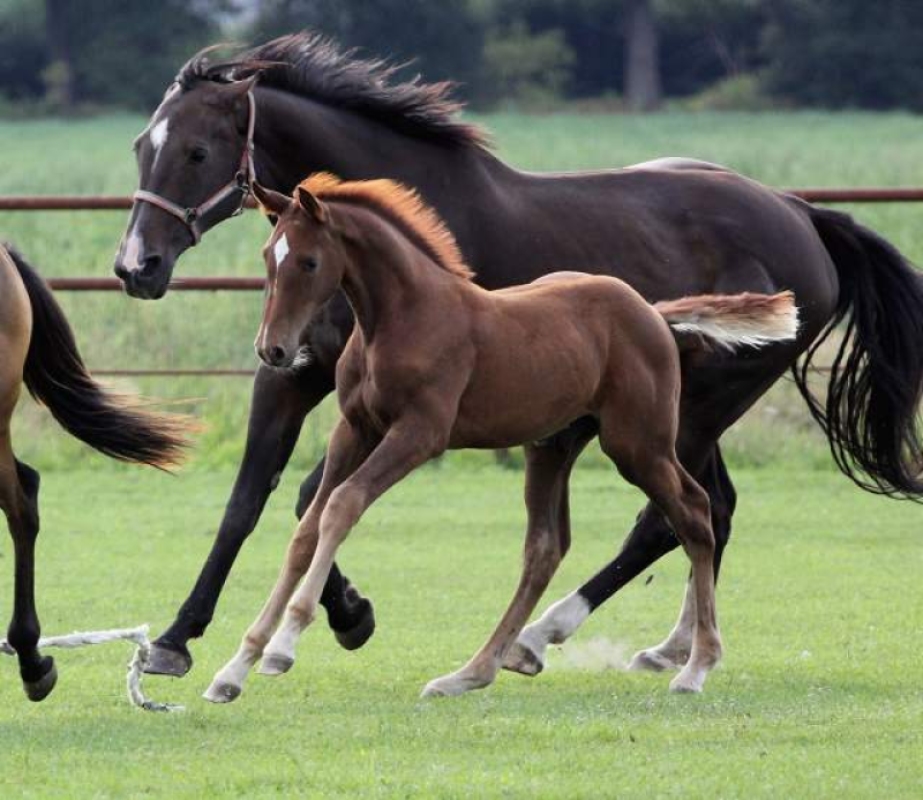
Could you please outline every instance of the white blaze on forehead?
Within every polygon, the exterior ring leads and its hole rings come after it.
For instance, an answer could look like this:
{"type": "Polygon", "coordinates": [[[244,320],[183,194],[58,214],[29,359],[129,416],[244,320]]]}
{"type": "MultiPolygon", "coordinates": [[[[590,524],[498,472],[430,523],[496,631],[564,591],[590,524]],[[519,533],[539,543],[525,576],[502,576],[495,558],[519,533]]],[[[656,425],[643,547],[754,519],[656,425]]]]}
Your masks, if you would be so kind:
{"type": "Polygon", "coordinates": [[[169,134],[169,118],[165,117],[151,128],[149,136],[150,140],[155,152],[154,165],[156,166],[157,161],[161,152],[161,149],[166,142],[169,134]]]}
{"type": "Polygon", "coordinates": [[[167,117],[155,124],[150,132],[150,136],[151,142],[154,148],[159,150],[166,141],[169,133],[169,118],[167,117]]]}
{"type": "Polygon", "coordinates": [[[273,254],[277,268],[281,267],[282,263],[290,251],[289,245],[287,239],[287,235],[283,233],[276,241],[273,248],[273,254]]]}

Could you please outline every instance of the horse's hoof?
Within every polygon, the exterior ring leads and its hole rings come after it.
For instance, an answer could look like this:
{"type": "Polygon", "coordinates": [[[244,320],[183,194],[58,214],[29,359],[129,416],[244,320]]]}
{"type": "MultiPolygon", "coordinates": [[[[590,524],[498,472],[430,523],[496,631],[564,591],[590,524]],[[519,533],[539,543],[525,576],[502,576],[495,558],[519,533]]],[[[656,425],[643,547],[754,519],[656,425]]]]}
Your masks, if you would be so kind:
{"type": "Polygon", "coordinates": [[[264,653],[258,672],[259,674],[269,676],[276,676],[284,674],[289,671],[295,662],[294,658],[278,653],[264,653]]]}
{"type": "Polygon", "coordinates": [[[685,694],[696,694],[701,692],[703,688],[705,676],[687,673],[683,671],[674,678],[670,684],[670,691],[674,693],[685,694]]]}
{"type": "Polygon", "coordinates": [[[679,665],[671,659],[655,650],[645,650],[637,653],[632,658],[628,668],[631,671],[637,671],[660,672],[679,669],[681,665],[679,665]]]}
{"type": "Polygon", "coordinates": [[[148,660],[144,667],[144,673],[154,675],[162,675],[179,678],[185,676],[190,670],[193,664],[193,659],[190,652],[185,646],[158,641],[152,643],[148,660]]]}
{"type": "Polygon", "coordinates": [[[238,698],[242,691],[241,687],[233,684],[221,682],[217,682],[211,684],[202,697],[212,703],[220,704],[224,704],[232,702],[238,698]]]}
{"type": "Polygon", "coordinates": [[[33,702],[39,702],[45,699],[52,691],[56,684],[58,676],[57,671],[52,658],[47,657],[48,670],[41,678],[34,682],[23,682],[23,686],[28,699],[33,702]]]}
{"type": "Polygon", "coordinates": [[[376,625],[373,605],[366,597],[360,601],[366,606],[361,619],[352,627],[346,630],[334,631],[335,637],[340,646],[349,651],[361,648],[373,635],[376,625]]]}
{"type": "Polygon", "coordinates": [[[502,665],[503,669],[521,674],[526,676],[533,677],[542,672],[544,668],[544,664],[542,660],[534,651],[518,642],[515,642],[506,656],[502,665]]]}

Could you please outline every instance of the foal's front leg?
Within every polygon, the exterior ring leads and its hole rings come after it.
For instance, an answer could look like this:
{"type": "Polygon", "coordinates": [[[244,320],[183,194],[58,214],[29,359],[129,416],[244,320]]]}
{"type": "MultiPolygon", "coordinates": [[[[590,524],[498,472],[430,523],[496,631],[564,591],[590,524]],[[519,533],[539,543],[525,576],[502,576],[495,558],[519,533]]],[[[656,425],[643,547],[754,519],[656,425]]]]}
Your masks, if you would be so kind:
{"type": "Polygon", "coordinates": [[[440,434],[426,435],[433,428],[424,421],[404,420],[394,425],[363,464],[332,493],[320,519],[318,545],[304,581],[289,604],[283,621],[265,649],[261,673],[275,675],[288,671],[294,663],[297,641],[303,631],[314,619],[319,599],[338,548],[369,506],[386,491],[415,469],[443,450],[440,434]]]}
{"type": "Polygon", "coordinates": [[[230,702],[238,697],[249,671],[262,655],[264,648],[284,611],[285,606],[311,562],[317,542],[317,532],[322,513],[333,490],[352,473],[369,452],[370,445],[354,427],[342,418],[330,438],[323,478],[315,498],[301,520],[291,540],[282,569],[270,596],[259,615],[244,636],[237,653],[216,675],[204,695],[205,699],[218,703],[230,702]]]}

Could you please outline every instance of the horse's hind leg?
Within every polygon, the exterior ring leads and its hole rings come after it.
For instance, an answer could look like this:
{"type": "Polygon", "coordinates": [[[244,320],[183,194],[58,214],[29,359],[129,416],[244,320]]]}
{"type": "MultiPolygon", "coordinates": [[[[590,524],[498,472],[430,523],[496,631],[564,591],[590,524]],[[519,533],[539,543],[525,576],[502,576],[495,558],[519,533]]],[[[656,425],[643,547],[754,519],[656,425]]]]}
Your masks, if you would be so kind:
{"type": "Polygon", "coordinates": [[[451,696],[492,684],[502,664],[517,655],[509,651],[516,645],[516,639],[542,595],[569,547],[570,531],[568,500],[568,480],[574,462],[595,431],[595,424],[589,429],[570,430],[565,441],[558,440],[544,446],[530,445],[526,447],[526,498],[528,520],[523,571],[516,593],[504,616],[490,638],[465,666],[453,673],[431,681],[423,691],[423,696],[451,696]]]}
{"type": "Polygon", "coordinates": [[[0,505],[6,514],[15,552],[15,596],[13,613],[7,636],[8,643],[16,650],[24,688],[29,699],[36,702],[43,700],[55,686],[57,675],[52,657],[41,657],[37,647],[40,631],[34,596],[34,546],[39,528],[38,504],[39,474],[28,466],[16,460],[12,451],[8,428],[0,433],[0,505]]]}

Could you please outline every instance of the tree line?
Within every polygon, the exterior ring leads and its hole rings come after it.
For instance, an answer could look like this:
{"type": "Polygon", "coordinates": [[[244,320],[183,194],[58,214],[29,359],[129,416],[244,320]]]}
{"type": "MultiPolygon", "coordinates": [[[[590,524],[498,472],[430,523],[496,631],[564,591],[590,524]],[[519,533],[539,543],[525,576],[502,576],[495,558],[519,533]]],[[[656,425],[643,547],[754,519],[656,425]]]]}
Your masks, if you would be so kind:
{"type": "Polygon", "coordinates": [[[668,98],[690,98],[709,107],[759,107],[769,105],[917,109],[923,107],[920,88],[923,83],[923,3],[903,0],[641,0],[315,0],[0,0],[0,98],[52,111],[99,105],[149,110],[179,66],[197,48],[223,40],[255,42],[309,27],[365,52],[413,63],[404,69],[432,78],[459,81],[461,94],[478,108],[509,104],[530,107],[591,99],[637,111],[654,110],[668,98]]]}

